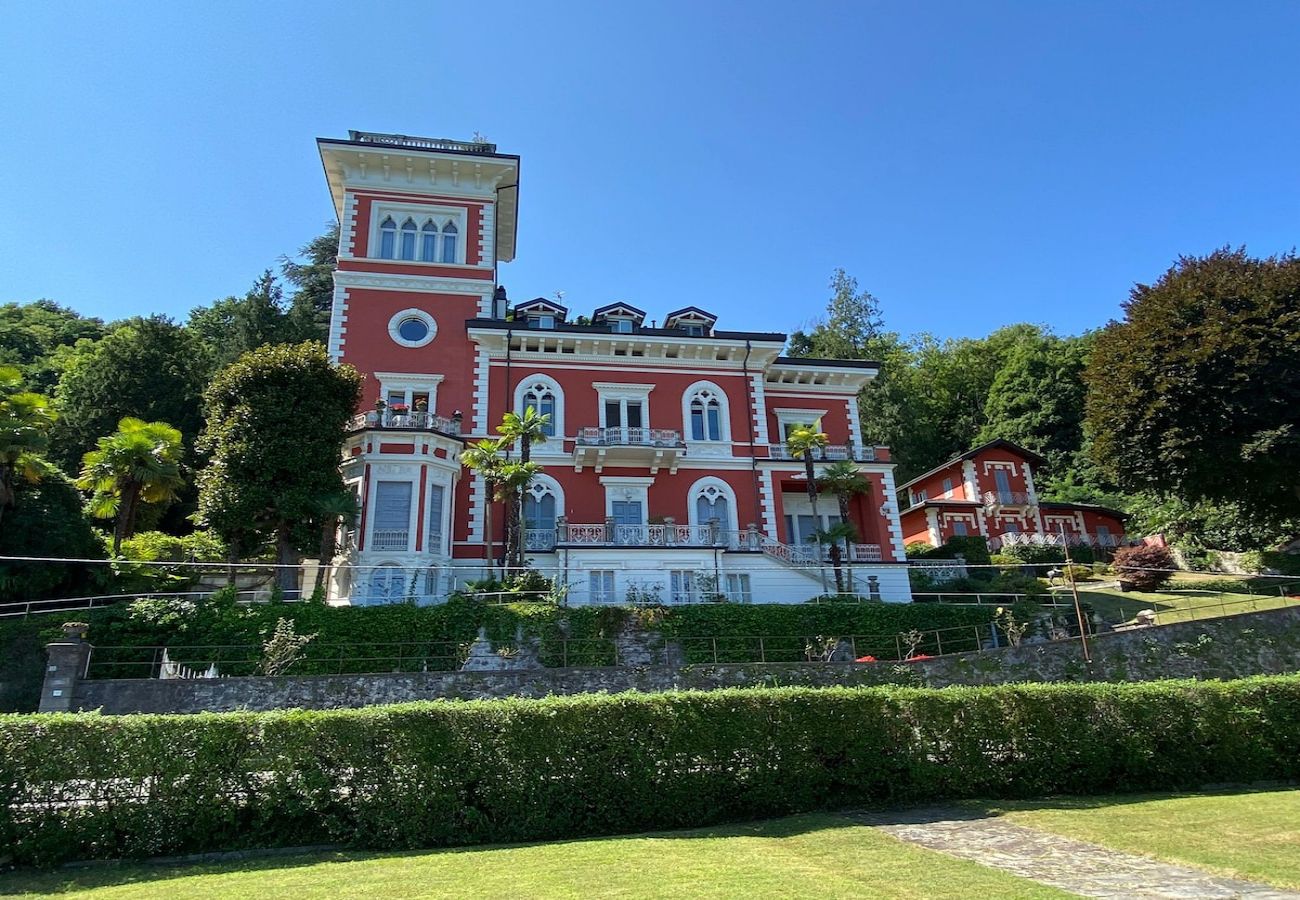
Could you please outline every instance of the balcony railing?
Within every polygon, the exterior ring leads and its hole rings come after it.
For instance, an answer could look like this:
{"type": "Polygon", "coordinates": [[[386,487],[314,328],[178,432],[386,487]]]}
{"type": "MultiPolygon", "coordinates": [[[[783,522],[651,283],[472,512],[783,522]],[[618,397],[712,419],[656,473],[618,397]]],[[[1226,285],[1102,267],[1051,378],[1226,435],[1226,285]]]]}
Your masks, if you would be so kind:
{"type": "Polygon", "coordinates": [[[484,141],[468,142],[439,138],[429,138],[394,134],[349,130],[349,139],[356,142],[434,150],[447,150],[472,153],[493,154],[497,151],[497,145],[484,141]]]}
{"type": "Polygon", "coordinates": [[[524,530],[524,547],[527,552],[550,552],[556,547],[557,532],[556,528],[529,528],[524,530]]]}
{"type": "Polygon", "coordinates": [[[576,438],[577,446],[621,446],[667,448],[684,448],[681,431],[654,428],[626,427],[584,427],[579,429],[576,438]]]}
{"type": "Polygon", "coordinates": [[[372,530],[370,549],[378,551],[406,551],[409,546],[409,530],[404,529],[400,530],[372,530]]]}
{"type": "Polygon", "coordinates": [[[392,407],[354,415],[349,421],[347,427],[347,431],[358,431],[370,428],[419,431],[434,431],[450,434],[460,434],[461,423],[459,419],[445,417],[422,411],[395,411],[392,407]]]}
{"type": "Polygon", "coordinates": [[[1006,491],[988,491],[981,496],[985,507],[1008,506],[1024,506],[1033,505],[1034,501],[1030,494],[1026,492],[1006,491]]]}
{"type": "Polygon", "coordinates": [[[1062,546],[1066,544],[1073,546],[1086,546],[1109,549],[1125,546],[1131,541],[1128,536],[1121,534],[1098,535],[1086,533],[1080,534],[1068,533],[1064,535],[1057,533],[1040,534],[1019,532],[1005,534],[989,539],[990,548],[1021,546],[1062,546]]]}
{"type": "MultiPolygon", "coordinates": [[[[874,461],[876,457],[875,447],[851,445],[829,445],[823,448],[817,448],[812,451],[812,457],[814,461],[833,461],[848,460],[864,462],[874,461]]],[[[803,461],[803,456],[795,457],[785,444],[770,444],[769,449],[769,457],[774,459],[803,461]]]]}
{"type": "Polygon", "coordinates": [[[696,525],[669,523],[659,524],[624,524],[607,521],[603,523],[571,523],[560,521],[556,529],[556,543],[572,546],[680,547],[728,547],[740,541],[742,536],[721,529],[714,525],[696,525]]]}
{"type": "MultiPolygon", "coordinates": [[[[761,549],[763,553],[781,562],[795,566],[807,566],[831,562],[830,546],[813,543],[794,545],[784,544],[759,533],[752,547],[747,543],[744,549],[761,549]]],[[[883,558],[881,546],[876,544],[856,544],[850,544],[846,555],[841,544],[841,561],[848,564],[881,562],[883,558]]]]}

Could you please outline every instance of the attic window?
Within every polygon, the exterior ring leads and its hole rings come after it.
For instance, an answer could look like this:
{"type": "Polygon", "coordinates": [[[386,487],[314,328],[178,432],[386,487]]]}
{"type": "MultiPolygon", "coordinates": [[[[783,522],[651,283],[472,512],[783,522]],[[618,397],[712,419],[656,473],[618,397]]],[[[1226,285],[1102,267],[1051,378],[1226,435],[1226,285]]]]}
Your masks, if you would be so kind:
{"type": "Polygon", "coordinates": [[[555,319],[554,315],[546,314],[532,315],[528,316],[528,327],[534,329],[545,329],[549,330],[555,328],[555,319]]]}
{"type": "Polygon", "coordinates": [[[682,327],[686,334],[693,336],[705,336],[705,326],[700,323],[684,323],[682,327]]]}
{"type": "Polygon", "coordinates": [[[632,333],[633,329],[633,322],[629,319],[619,318],[611,320],[611,331],[618,333],[632,333]]]}

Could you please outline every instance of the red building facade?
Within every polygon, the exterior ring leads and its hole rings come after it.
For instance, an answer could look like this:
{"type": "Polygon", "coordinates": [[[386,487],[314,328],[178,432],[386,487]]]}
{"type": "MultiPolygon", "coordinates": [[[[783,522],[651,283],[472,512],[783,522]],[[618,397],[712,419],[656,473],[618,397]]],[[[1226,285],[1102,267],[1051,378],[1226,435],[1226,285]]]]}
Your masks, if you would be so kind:
{"type": "Polygon", "coordinates": [[[793,426],[815,425],[831,443],[817,461],[853,460],[872,488],[851,502],[850,517],[859,539],[849,548],[855,591],[889,600],[910,600],[889,450],[862,445],[856,395],[878,372],[876,364],[783,357],[785,334],[723,329],[707,308],[679,304],[658,322],[629,302],[611,302],[576,317],[562,304],[542,298],[513,303],[498,280],[499,266],[514,258],[520,160],[488,145],[354,132],[347,139],[318,141],[341,229],[330,337],[331,355],[365,375],[364,398],[346,444],[344,476],[362,505],[362,517],[346,544],[357,574],[334,584],[336,597],[376,603],[407,596],[434,597],[483,574],[486,556],[500,553],[505,509],[496,504],[489,536],[484,481],[459,464],[465,443],[492,436],[504,413],[533,407],[551,417],[547,441],[534,445],[531,458],[544,466],[524,501],[529,564],[567,584],[571,602],[622,602],[630,596],[685,602],[720,595],[737,600],[800,602],[829,588],[822,553],[809,539],[840,519],[835,498],[823,498],[814,514],[804,482],[804,463],[785,452],[784,437],[793,426]]]}
{"type": "Polygon", "coordinates": [[[1125,544],[1124,514],[1101,506],[1040,501],[1033,474],[1044,462],[1040,456],[1009,441],[999,440],[974,448],[900,486],[902,509],[901,520],[905,543],[918,542],[938,546],[955,536],[976,535],[986,536],[991,549],[1027,543],[1069,543],[1111,548],[1125,544]]]}

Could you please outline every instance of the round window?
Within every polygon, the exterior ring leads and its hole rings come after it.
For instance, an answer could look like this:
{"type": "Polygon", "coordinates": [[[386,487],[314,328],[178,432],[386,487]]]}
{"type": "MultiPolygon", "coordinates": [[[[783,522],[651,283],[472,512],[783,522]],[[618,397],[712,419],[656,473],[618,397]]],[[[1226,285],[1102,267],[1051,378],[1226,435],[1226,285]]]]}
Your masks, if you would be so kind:
{"type": "Polygon", "coordinates": [[[398,326],[398,333],[403,339],[412,343],[422,342],[429,334],[429,327],[423,320],[416,318],[406,318],[398,326]]]}
{"type": "Polygon", "coordinates": [[[404,347],[413,348],[424,347],[434,340],[437,330],[437,325],[433,318],[426,312],[417,308],[408,308],[394,314],[388,322],[388,333],[394,342],[404,347]]]}

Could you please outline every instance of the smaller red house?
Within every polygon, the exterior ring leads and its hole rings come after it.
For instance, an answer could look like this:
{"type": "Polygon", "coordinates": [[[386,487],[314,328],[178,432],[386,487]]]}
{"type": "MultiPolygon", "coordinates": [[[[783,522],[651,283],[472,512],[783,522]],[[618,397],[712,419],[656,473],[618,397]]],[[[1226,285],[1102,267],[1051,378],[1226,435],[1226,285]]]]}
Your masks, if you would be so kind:
{"type": "Polygon", "coordinates": [[[980,535],[986,537],[991,550],[1018,544],[1068,544],[1112,548],[1128,543],[1124,531],[1125,513],[1092,504],[1039,501],[1034,480],[1035,471],[1045,463],[1042,457],[1010,441],[996,440],[968,451],[900,486],[900,519],[905,543],[923,542],[937,547],[956,535],[980,535]]]}

